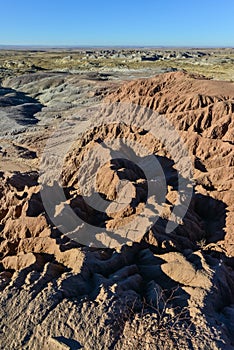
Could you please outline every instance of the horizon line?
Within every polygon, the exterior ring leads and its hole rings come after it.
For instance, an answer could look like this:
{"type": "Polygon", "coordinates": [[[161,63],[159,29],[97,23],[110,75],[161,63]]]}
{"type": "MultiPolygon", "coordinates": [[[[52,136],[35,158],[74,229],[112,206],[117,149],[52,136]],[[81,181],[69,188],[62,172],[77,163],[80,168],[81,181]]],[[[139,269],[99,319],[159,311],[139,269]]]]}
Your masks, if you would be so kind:
{"type": "Polygon", "coordinates": [[[57,45],[49,44],[0,44],[0,50],[5,48],[10,49],[32,49],[30,48],[38,49],[73,49],[102,48],[143,48],[148,49],[146,48],[165,49],[178,49],[182,48],[191,49],[234,49],[234,46],[230,45],[218,46],[220,45],[142,45],[144,44],[138,45],[130,45],[132,44],[126,45],[128,44],[122,45],[96,45],[86,44],[82,45],[76,44],[72,45],[60,44],[57,45]]]}

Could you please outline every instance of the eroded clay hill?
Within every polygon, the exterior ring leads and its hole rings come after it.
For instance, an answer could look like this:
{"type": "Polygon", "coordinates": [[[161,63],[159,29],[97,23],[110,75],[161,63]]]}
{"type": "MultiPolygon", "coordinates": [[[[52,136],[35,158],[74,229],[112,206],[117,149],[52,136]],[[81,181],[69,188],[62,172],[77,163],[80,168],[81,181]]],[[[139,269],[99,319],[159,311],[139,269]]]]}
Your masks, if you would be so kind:
{"type": "MultiPolygon", "coordinates": [[[[77,180],[80,168],[83,174],[87,166],[93,162],[92,149],[103,140],[127,138],[148,149],[156,156],[166,175],[166,199],[162,216],[150,230],[142,234],[136,242],[125,244],[117,249],[87,247],[63,234],[51,220],[43,205],[42,196],[45,189],[40,183],[38,170],[25,172],[0,170],[0,289],[1,349],[139,349],[234,349],[233,319],[234,311],[234,261],[233,215],[234,179],[234,90],[233,83],[211,81],[204,78],[176,72],[123,84],[105,98],[105,102],[123,102],[147,106],[168,119],[180,133],[189,150],[194,169],[194,191],[189,208],[183,220],[173,232],[165,233],[165,226],[178,198],[176,168],[164,145],[142,128],[139,130],[124,123],[103,125],[87,132],[76,141],[66,158],[61,175],[61,180],[66,199],[56,198],[56,216],[62,218],[66,206],[70,206],[83,220],[103,228],[118,228],[135,219],[142,210],[147,199],[147,183],[143,172],[135,164],[119,159],[114,162],[108,161],[96,172],[96,191],[109,201],[115,201],[118,196],[125,205],[117,210],[110,205],[104,213],[94,210],[84,202],[77,180]],[[164,320],[158,324],[159,316],[164,320]]],[[[22,134],[20,138],[27,141],[39,157],[42,144],[30,140],[22,134]]],[[[57,186],[54,182],[49,189],[51,198],[55,195],[57,186]]],[[[66,96],[66,86],[63,86],[63,96],[66,96]]],[[[42,114],[46,115],[46,100],[42,114]]],[[[113,109],[105,107],[110,115],[113,109]]],[[[34,83],[32,96],[36,94],[34,83]]],[[[17,90],[21,86],[17,79],[17,90]]],[[[83,182],[90,178],[83,176],[83,182]]]]}
{"type": "MultiPolygon", "coordinates": [[[[196,189],[197,192],[223,202],[226,206],[226,215],[224,227],[225,233],[225,247],[230,255],[234,256],[234,237],[233,233],[234,219],[234,209],[233,205],[234,191],[234,86],[233,82],[221,82],[208,80],[199,76],[194,76],[181,72],[163,74],[154,78],[135,81],[124,85],[108,97],[108,101],[115,102],[130,102],[151,108],[167,118],[181,134],[182,137],[194,158],[196,189]]],[[[210,222],[215,221],[216,216],[215,212],[205,212],[205,202],[201,214],[210,222]]]]}

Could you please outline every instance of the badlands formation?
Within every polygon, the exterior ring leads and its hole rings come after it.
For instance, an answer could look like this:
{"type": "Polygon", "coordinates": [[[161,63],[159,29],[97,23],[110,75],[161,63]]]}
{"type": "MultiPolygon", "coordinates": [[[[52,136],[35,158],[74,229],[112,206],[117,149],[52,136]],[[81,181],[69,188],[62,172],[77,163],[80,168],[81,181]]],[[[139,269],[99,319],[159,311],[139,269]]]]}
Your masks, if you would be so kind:
{"type": "MultiPolygon", "coordinates": [[[[234,86],[232,82],[212,80],[200,75],[179,71],[163,73],[149,78],[126,79],[126,72],[121,76],[91,72],[75,73],[50,70],[9,74],[2,77],[0,92],[0,163],[0,321],[1,349],[221,349],[234,349],[234,203],[234,86]],[[193,171],[191,185],[179,172],[173,152],[165,146],[174,142],[152,134],[143,118],[139,128],[126,122],[126,118],[116,117],[115,106],[132,106],[128,112],[129,122],[139,108],[146,108],[152,119],[151,127],[160,129],[156,121],[164,120],[175,130],[187,150],[193,171]],[[146,175],[140,166],[149,158],[139,153],[135,165],[128,147],[123,147],[122,140],[129,140],[141,150],[145,148],[156,161],[164,175],[165,198],[160,198],[160,187],[155,186],[156,207],[162,209],[158,218],[151,226],[135,224],[138,235],[128,238],[124,228],[130,223],[136,223],[148,202],[150,184],[157,174],[146,175]],[[48,140],[52,140],[58,154],[62,153],[66,145],[64,130],[75,130],[76,137],[65,157],[59,175],[60,186],[64,195],[60,196],[58,190],[56,162],[50,175],[51,182],[48,186],[40,179],[47,167],[42,167],[45,150],[51,155],[48,140]],[[84,188],[88,190],[93,176],[98,197],[108,204],[103,210],[95,196],[89,204],[83,193],[84,188]],[[66,213],[67,206],[85,225],[75,227],[66,213]],[[190,198],[186,208],[180,185],[181,180],[190,190],[190,198]],[[113,152],[104,143],[115,141],[115,151],[126,156],[109,159],[113,152]],[[97,152],[92,158],[94,147],[102,147],[106,161],[100,167],[95,166],[103,155],[97,152]],[[121,228],[121,240],[113,234],[111,243],[105,232],[121,228]],[[46,201],[55,201],[52,214],[46,207],[46,201]],[[58,136],[53,132],[62,125],[66,126],[58,136]],[[96,104],[98,113],[107,118],[97,122],[96,104]],[[167,230],[167,224],[175,222],[172,230],[167,230]],[[85,173],[93,166],[93,173],[85,173]],[[91,127],[82,129],[86,122],[91,127]],[[69,230],[64,230],[68,222],[69,230]],[[115,205],[119,201],[124,205],[115,205]]],[[[150,204],[151,213],[149,223],[154,212],[150,204]]],[[[119,109],[120,115],[124,116],[124,110],[119,109]]]]}

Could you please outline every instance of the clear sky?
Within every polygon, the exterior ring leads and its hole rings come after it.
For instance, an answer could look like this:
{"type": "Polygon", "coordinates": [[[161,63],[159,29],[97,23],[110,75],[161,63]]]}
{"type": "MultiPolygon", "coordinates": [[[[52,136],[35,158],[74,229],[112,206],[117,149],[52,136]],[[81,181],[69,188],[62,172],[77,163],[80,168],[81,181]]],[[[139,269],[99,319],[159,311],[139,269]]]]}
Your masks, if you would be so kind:
{"type": "Polygon", "coordinates": [[[121,0],[116,1],[110,0],[15,0],[0,0],[0,45],[66,45],[71,46],[76,45],[80,46],[85,45],[108,45],[175,46],[234,46],[234,0],[121,0]]]}

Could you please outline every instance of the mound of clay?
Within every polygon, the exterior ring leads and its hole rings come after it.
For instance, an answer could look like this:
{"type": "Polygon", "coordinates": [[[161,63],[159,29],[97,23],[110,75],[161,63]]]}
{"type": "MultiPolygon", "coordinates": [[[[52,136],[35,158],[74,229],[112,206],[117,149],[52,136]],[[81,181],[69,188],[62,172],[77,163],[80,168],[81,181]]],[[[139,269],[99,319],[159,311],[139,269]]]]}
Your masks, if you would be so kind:
{"type": "Polygon", "coordinates": [[[209,235],[216,234],[216,240],[221,240],[219,233],[214,233],[217,217],[226,206],[226,214],[224,219],[225,245],[229,255],[234,255],[234,240],[233,236],[234,212],[233,204],[234,188],[234,120],[233,116],[234,110],[234,84],[230,82],[211,81],[199,76],[194,76],[181,72],[163,74],[155,78],[131,82],[124,85],[108,96],[107,100],[113,102],[129,102],[151,108],[167,118],[181,134],[194,160],[195,172],[194,176],[196,184],[195,191],[203,195],[214,199],[214,203],[223,203],[220,208],[211,208],[203,209],[207,204],[205,200],[198,201],[197,208],[202,217],[204,217],[209,235]]]}

